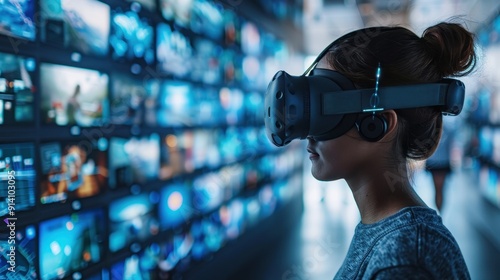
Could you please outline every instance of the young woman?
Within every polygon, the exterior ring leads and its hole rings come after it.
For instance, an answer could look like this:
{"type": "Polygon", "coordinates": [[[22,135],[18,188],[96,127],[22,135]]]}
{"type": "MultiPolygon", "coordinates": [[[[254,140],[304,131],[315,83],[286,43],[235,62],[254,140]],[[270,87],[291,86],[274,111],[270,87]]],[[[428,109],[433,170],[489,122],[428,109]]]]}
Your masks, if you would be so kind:
{"type": "MultiPolygon", "coordinates": [[[[387,131],[379,141],[367,141],[360,134],[356,125],[342,136],[330,140],[318,141],[308,136],[308,150],[312,164],[311,172],[316,179],[324,181],[345,179],[351,190],[361,215],[361,222],[357,227],[344,263],[336,274],[335,279],[470,279],[469,273],[458,245],[452,235],[443,224],[439,215],[424,203],[411,186],[408,164],[413,160],[424,160],[431,156],[439,143],[442,131],[442,112],[434,107],[388,110],[377,113],[386,119],[387,131]]],[[[339,72],[351,80],[357,88],[373,88],[375,84],[377,67],[381,67],[380,87],[387,86],[436,82],[446,77],[464,76],[472,71],[476,61],[474,49],[473,35],[460,25],[452,23],[440,23],[427,29],[421,37],[402,27],[373,27],[352,32],[339,38],[317,64],[315,68],[325,68],[339,72]]]]}

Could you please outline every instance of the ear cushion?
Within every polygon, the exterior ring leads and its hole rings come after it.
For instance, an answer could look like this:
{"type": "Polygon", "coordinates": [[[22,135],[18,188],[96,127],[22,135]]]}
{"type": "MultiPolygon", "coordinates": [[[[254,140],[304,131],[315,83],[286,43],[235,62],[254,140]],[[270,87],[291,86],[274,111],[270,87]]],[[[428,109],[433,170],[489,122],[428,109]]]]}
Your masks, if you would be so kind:
{"type": "Polygon", "coordinates": [[[377,115],[369,114],[370,115],[363,116],[360,120],[356,122],[357,129],[361,136],[368,141],[373,142],[379,141],[385,134],[387,130],[387,122],[385,118],[381,115],[377,115]]]}

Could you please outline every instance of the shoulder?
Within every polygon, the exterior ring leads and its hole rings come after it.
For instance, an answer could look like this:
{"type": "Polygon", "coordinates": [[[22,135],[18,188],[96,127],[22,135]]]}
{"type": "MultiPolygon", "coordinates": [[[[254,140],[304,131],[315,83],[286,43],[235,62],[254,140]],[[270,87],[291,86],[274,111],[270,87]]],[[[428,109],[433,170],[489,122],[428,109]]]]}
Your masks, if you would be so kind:
{"type": "Polygon", "coordinates": [[[375,273],[383,271],[389,268],[393,270],[418,271],[422,273],[437,276],[455,275],[463,273],[468,275],[467,269],[458,245],[452,235],[442,223],[440,217],[436,214],[431,215],[425,212],[412,211],[405,222],[400,220],[394,226],[389,228],[378,240],[374,245],[367,269],[375,273]]]}

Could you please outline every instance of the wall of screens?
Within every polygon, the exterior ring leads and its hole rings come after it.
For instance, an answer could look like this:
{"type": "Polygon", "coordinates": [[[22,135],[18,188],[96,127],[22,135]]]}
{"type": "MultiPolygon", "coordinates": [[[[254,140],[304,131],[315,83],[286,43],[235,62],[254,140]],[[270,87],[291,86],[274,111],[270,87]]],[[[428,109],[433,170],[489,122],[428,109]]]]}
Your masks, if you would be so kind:
{"type": "Polygon", "coordinates": [[[25,0],[0,3],[0,169],[0,212],[7,225],[0,227],[1,279],[179,279],[204,264],[217,261],[218,255],[259,230],[263,223],[277,217],[277,213],[301,202],[303,147],[295,144],[285,149],[277,149],[268,142],[263,129],[263,93],[272,74],[286,63],[291,54],[286,42],[261,27],[254,19],[241,15],[236,7],[210,0],[146,0],[130,1],[108,0],[25,0]]]}
{"type": "Polygon", "coordinates": [[[500,14],[498,14],[478,30],[477,35],[480,53],[480,57],[483,58],[481,65],[481,75],[477,80],[476,91],[474,96],[471,100],[471,109],[468,116],[468,120],[472,125],[473,130],[471,146],[473,155],[478,159],[475,168],[477,172],[480,188],[483,195],[496,206],[500,207],[500,184],[498,179],[500,174],[500,82],[500,76],[496,70],[496,65],[500,58],[500,14]]]}

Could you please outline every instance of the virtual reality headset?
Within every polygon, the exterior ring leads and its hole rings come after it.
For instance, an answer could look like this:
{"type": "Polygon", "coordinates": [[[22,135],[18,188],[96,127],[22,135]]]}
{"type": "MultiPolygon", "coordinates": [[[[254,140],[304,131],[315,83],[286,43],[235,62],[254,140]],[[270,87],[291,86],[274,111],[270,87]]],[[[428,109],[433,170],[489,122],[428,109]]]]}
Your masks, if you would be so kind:
{"type": "MultiPolygon", "coordinates": [[[[272,143],[277,146],[285,146],[295,139],[303,139],[310,137],[318,141],[333,139],[344,134],[356,124],[367,140],[376,141],[383,136],[385,122],[376,122],[376,112],[391,109],[402,109],[435,106],[439,107],[443,114],[458,115],[461,111],[464,103],[465,87],[461,81],[454,79],[447,79],[434,83],[381,87],[366,89],[356,89],[350,80],[336,71],[316,68],[309,73],[298,76],[293,76],[283,71],[277,72],[268,86],[265,98],[265,124],[267,136],[272,143]],[[368,121],[360,123],[360,116],[366,116],[368,121]]],[[[320,55],[309,69],[313,67],[322,55],[320,55]]]]}

